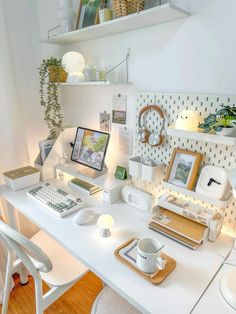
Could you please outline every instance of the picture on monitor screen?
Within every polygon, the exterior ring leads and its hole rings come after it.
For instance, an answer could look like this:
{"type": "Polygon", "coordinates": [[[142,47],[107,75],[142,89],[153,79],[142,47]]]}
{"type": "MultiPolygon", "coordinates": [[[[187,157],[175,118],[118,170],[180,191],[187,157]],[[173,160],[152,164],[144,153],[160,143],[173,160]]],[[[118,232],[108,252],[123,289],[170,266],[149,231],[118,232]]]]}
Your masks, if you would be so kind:
{"type": "Polygon", "coordinates": [[[72,153],[71,160],[82,164],[89,167],[100,171],[102,170],[106,152],[109,140],[109,134],[104,132],[87,129],[78,126],[76,135],[73,149],[72,153]]]}

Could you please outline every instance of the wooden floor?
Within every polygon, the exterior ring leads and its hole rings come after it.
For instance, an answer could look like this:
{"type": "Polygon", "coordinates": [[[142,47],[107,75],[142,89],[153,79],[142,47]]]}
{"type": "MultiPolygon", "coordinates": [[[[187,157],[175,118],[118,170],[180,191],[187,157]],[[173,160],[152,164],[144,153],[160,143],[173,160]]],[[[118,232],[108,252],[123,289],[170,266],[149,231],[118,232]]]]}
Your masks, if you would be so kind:
{"type": "MultiPolygon", "coordinates": [[[[100,279],[93,274],[94,273],[89,272],[78,282],[68,291],[47,309],[44,313],[47,314],[63,313],[64,314],[89,314],[91,311],[92,305],[96,297],[102,288],[102,283],[100,279]]],[[[34,314],[35,312],[34,283],[32,277],[29,277],[29,282],[26,286],[21,286],[19,282],[19,277],[17,274],[14,279],[16,284],[15,288],[11,291],[10,301],[8,310],[8,314],[34,314]]],[[[44,283],[44,293],[49,289],[44,283]]],[[[1,305],[0,307],[0,313],[1,311],[1,305]]]]}

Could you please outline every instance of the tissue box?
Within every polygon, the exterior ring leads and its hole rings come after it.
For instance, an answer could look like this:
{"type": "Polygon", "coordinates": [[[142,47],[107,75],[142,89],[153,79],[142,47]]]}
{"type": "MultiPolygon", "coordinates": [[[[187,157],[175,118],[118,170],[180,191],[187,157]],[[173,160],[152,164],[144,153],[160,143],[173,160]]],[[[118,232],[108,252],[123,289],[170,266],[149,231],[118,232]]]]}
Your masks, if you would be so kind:
{"type": "Polygon", "coordinates": [[[13,190],[16,191],[27,187],[38,183],[40,179],[40,172],[39,170],[35,168],[30,166],[20,168],[16,169],[3,173],[4,178],[7,186],[13,190]]]}

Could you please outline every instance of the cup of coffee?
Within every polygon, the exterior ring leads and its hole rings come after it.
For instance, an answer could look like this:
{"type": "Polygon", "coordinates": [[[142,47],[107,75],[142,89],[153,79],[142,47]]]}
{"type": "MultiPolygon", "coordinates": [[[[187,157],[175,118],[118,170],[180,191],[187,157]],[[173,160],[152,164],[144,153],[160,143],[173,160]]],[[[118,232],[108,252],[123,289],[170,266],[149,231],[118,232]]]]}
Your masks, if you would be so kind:
{"type": "Polygon", "coordinates": [[[138,268],[144,272],[149,273],[153,273],[159,270],[163,270],[165,267],[165,260],[162,259],[160,255],[160,250],[164,247],[158,240],[149,238],[139,239],[137,246],[137,259],[136,263],[138,268]]]}

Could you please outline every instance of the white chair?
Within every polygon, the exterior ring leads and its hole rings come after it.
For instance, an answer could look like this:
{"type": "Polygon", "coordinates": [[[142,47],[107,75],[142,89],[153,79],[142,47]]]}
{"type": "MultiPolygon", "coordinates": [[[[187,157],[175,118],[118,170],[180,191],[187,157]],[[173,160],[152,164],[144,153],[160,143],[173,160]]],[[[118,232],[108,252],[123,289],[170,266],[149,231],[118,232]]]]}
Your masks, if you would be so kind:
{"type": "Polygon", "coordinates": [[[89,270],[86,267],[80,263],[55,241],[41,230],[34,236],[30,240],[2,221],[0,221],[0,238],[6,246],[8,254],[4,293],[3,301],[2,314],[7,314],[11,283],[14,266],[18,263],[19,265],[19,260],[14,262],[14,252],[33,277],[35,285],[36,309],[36,314],[42,314],[44,310],[56,300],[64,293],[89,270]],[[50,289],[47,293],[43,295],[42,286],[42,280],[46,282],[50,289]]]}
{"type": "Polygon", "coordinates": [[[91,313],[92,314],[143,314],[140,312],[130,304],[128,302],[112,289],[108,286],[106,286],[99,294],[96,299],[93,305],[91,313]]]}

